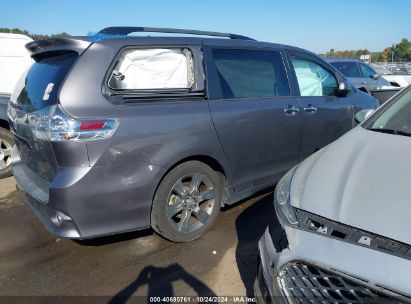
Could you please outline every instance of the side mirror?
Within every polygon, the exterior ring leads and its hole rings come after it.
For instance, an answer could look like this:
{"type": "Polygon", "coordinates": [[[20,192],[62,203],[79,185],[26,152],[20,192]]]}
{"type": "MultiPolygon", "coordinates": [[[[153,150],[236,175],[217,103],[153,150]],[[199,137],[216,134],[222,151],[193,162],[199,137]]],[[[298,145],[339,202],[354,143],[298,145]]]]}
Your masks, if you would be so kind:
{"type": "Polygon", "coordinates": [[[349,83],[345,81],[340,81],[338,87],[338,96],[344,97],[347,96],[350,91],[350,85],[349,83]]]}
{"type": "Polygon", "coordinates": [[[380,76],[379,74],[374,74],[372,77],[372,79],[377,80],[381,77],[380,76]]]}
{"type": "Polygon", "coordinates": [[[357,123],[361,123],[362,122],[370,116],[376,110],[370,109],[365,109],[356,113],[354,119],[357,123]]]}

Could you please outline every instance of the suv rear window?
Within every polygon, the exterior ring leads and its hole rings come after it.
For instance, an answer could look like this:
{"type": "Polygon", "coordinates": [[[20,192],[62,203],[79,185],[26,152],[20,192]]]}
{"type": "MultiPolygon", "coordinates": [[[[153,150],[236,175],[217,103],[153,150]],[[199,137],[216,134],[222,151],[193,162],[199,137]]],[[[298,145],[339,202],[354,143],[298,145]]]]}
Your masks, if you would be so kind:
{"type": "Polygon", "coordinates": [[[289,90],[288,82],[280,52],[274,51],[246,50],[232,49],[214,49],[213,52],[214,63],[216,67],[220,84],[222,97],[223,99],[238,98],[268,97],[281,96],[289,96],[289,90]]]}
{"type": "Polygon", "coordinates": [[[363,76],[363,77],[368,78],[372,78],[377,74],[375,70],[372,69],[372,68],[365,64],[361,63],[360,66],[363,76]]]}
{"type": "Polygon", "coordinates": [[[128,49],[121,54],[109,78],[109,88],[116,90],[146,90],[179,89],[187,89],[191,88],[194,82],[193,61],[191,52],[185,48],[178,48],[162,49],[159,48],[155,49],[128,49]]]}
{"type": "Polygon", "coordinates": [[[333,66],[346,77],[352,77],[350,78],[357,77],[362,77],[357,63],[353,62],[332,62],[331,65],[333,66]]]}
{"type": "Polygon", "coordinates": [[[17,104],[31,107],[35,110],[39,109],[58,103],[57,95],[60,87],[68,72],[78,57],[78,54],[73,52],[69,52],[65,53],[54,53],[35,62],[20,78],[15,88],[11,98],[11,101],[17,104]]]}

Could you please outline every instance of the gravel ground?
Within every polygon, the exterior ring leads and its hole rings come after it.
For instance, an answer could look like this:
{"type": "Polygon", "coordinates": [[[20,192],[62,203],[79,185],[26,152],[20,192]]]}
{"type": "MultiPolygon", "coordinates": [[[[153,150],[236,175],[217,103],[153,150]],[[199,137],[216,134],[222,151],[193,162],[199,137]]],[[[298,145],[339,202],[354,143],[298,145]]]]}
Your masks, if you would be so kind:
{"type": "Polygon", "coordinates": [[[221,213],[213,229],[199,240],[183,244],[176,244],[165,240],[148,230],[80,242],[58,238],[47,232],[25,204],[23,195],[16,191],[14,178],[0,180],[0,297],[18,303],[35,299],[55,301],[51,296],[63,296],[60,300],[68,299],[64,296],[87,296],[87,298],[76,298],[76,303],[83,299],[87,302],[95,298],[97,302],[128,303],[134,301],[150,301],[150,297],[173,296],[253,296],[252,285],[256,271],[257,241],[273,216],[272,193],[263,194],[226,209],[221,213]]]}

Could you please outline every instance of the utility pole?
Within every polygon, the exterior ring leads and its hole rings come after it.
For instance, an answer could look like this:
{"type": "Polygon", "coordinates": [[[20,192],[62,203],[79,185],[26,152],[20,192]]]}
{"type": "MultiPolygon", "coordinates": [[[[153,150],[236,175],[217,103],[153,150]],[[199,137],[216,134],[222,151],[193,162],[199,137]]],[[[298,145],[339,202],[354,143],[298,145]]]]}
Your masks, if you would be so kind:
{"type": "Polygon", "coordinates": [[[394,62],[395,47],[395,44],[393,44],[392,47],[392,53],[391,58],[392,56],[392,62],[394,62]]]}

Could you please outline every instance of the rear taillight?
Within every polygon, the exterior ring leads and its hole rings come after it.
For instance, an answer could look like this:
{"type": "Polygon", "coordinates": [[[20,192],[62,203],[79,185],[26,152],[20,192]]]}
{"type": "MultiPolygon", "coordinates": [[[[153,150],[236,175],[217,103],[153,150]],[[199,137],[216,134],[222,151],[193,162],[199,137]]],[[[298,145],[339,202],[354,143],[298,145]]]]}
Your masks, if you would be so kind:
{"type": "Polygon", "coordinates": [[[59,105],[55,105],[32,113],[28,115],[29,123],[34,135],[39,139],[53,141],[83,141],[110,138],[118,127],[118,120],[114,119],[76,119],[64,113],[59,105]]]}

